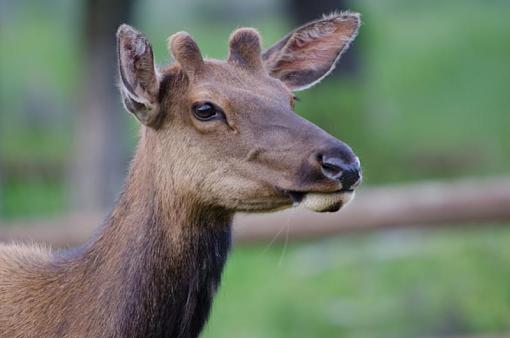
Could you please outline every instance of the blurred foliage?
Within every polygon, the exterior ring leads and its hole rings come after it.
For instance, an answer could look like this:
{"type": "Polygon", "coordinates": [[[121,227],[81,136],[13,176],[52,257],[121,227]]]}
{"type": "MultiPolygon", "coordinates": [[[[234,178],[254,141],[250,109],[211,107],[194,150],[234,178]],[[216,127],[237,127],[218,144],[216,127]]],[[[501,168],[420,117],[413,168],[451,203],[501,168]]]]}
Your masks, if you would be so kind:
{"type": "MultiPolygon", "coordinates": [[[[365,174],[365,183],[387,183],[428,178],[444,178],[468,175],[494,175],[507,173],[510,168],[510,123],[508,85],[510,70],[508,63],[510,52],[510,28],[506,15],[510,5],[503,1],[471,1],[429,2],[388,0],[379,2],[364,0],[355,2],[352,9],[362,12],[364,21],[356,47],[360,49],[360,75],[354,78],[342,77],[340,61],[340,76],[327,78],[320,85],[298,94],[301,99],[296,108],[299,113],[351,145],[361,158],[365,174]]],[[[16,13],[4,19],[0,33],[0,49],[4,51],[0,61],[2,113],[0,117],[0,160],[7,166],[37,159],[60,162],[68,160],[72,153],[73,122],[80,100],[80,31],[73,23],[79,20],[79,6],[55,2],[54,7],[23,1],[16,13]],[[54,11],[61,14],[55,19],[54,11]]],[[[164,41],[169,34],[178,30],[186,30],[193,34],[206,56],[223,58],[227,52],[227,37],[233,28],[242,24],[259,27],[267,47],[290,29],[281,8],[271,15],[233,16],[226,19],[219,11],[211,12],[198,11],[193,3],[177,2],[179,13],[154,0],[139,8],[139,27],[146,32],[153,42],[158,63],[163,64],[170,62],[164,41]]],[[[27,199],[19,210],[9,200],[12,195],[8,184],[4,189],[3,217],[22,216],[33,202],[27,199]]],[[[60,209],[66,208],[65,185],[52,189],[55,193],[60,190],[60,209]]],[[[267,3],[258,6],[266,11],[267,3]]],[[[119,114],[127,114],[119,108],[119,114]]]]}
{"type": "MultiPolygon", "coordinates": [[[[351,145],[362,159],[366,185],[469,175],[482,176],[508,174],[510,167],[510,98],[508,94],[510,79],[510,3],[506,1],[459,0],[451,1],[360,0],[353,3],[352,9],[363,13],[363,25],[356,46],[359,50],[361,71],[358,77],[330,77],[314,88],[298,93],[300,100],[296,108],[299,113],[351,145]]],[[[230,259],[205,337],[427,337],[453,333],[510,332],[510,232],[506,229],[480,226],[479,230],[422,232],[412,231],[350,236],[337,239],[287,246],[237,248],[230,259]]],[[[80,103],[80,37],[79,33],[80,7],[76,3],[63,1],[36,2],[22,0],[15,6],[2,3],[14,11],[0,15],[0,165],[9,178],[0,183],[0,215],[5,218],[56,213],[67,208],[68,182],[56,168],[66,168],[72,153],[73,122],[80,103]],[[45,175],[35,170],[42,162],[47,169],[45,175]]],[[[170,62],[165,45],[166,37],[177,30],[186,30],[193,34],[206,56],[222,58],[227,54],[227,38],[234,26],[249,25],[259,28],[267,47],[290,29],[284,18],[283,2],[276,6],[260,0],[253,2],[254,9],[244,14],[241,3],[226,0],[232,11],[206,11],[195,1],[177,1],[171,4],[152,0],[140,3],[138,25],[152,40],[159,65],[170,62]]],[[[136,124],[131,119],[129,132],[133,146],[136,139],[136,124]]],[[[206,2],[205,8],[215,8],[216,3],[206,2]]]]}

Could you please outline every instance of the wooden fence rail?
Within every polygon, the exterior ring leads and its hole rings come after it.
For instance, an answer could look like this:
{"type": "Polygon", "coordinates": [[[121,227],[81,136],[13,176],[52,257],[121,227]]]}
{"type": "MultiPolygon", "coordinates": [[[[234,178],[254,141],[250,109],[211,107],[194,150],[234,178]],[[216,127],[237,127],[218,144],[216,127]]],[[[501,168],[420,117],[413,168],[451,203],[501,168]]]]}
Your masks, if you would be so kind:
{"type": "MultiPolygon", "coordinates": [[[[395,227],[451,225],[471,223],[506,222],[510,225],[510,177],[498,177],[498,178],[451,181],[438,181],[396,186],[387,186],[368,188],[360,190],[353,202],[340,212],[328,214],[319,214],[298,208],[275,213],[251,215],[237,215],[234,221],[234,237],[236,242],[256,242],[287,239],[292,240],[300,240],[320,237],[349,232],[364,231],[395,227]]],[[[7,223],[0,221],[0,241],[23,240],[48,242],[58,246],[73,245],[84,241],[107,213],[75,213],[48,220],[25,220],[7,223]]]]}

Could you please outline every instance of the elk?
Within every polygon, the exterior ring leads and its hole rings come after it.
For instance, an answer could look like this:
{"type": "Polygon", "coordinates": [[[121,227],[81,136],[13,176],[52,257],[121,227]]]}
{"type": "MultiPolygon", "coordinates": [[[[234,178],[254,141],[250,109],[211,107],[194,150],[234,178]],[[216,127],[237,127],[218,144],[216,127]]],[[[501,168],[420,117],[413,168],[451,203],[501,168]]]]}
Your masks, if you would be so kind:
{"type": "Polygon", "coordinates": [[[295,29],[267,50],[261,51],[261,40],[256,30],[249,28],[236,29],[230,36],[228,58],[224,61],[203,58],[195,41],[185,32],[176,33],[168,39],[168,48],[176,61],[160,69],[155,64],[151,45],[144,35],[128,25],[120,25],[117,34],[117,48],[122,101],[125,107],[141,124],[140,138],[122,193],[106,221],[86,244],[70,250],[53,250],[40,246],[13,244],[0,246],[0,337],[197,337],[206,322],[231,244],[231,223],[235,212],[265,212],[289,207],[300,203],[314,211],[336,211],[348,202],[361,179],[360,162],[350,147],[293,112],[294,92],[314,85],[327,75],[357,34],[361,19],[357,13],[345,12],[332,14],[295,29]]]}

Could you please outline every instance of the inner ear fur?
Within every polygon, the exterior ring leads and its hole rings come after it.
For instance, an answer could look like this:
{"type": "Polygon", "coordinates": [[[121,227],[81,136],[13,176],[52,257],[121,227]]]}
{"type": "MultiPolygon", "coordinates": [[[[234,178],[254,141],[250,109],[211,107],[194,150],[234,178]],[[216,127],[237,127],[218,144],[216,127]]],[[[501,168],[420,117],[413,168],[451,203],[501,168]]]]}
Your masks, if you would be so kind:
{"type": "Polygon", "coordinates": [[[263,69],[261,51],[261,39],[259,34],[254,28],[241,28],[234,31],[231,35],[229,41],[229,52],[228,61],[229,63],[256,70],[263,69]]]}
{"type": "Polygon", "coordinates": [[[262,54],[264,66],[270,75],[283,81],[290,89],[295,91],[305,89],[317,83],[331,72],[340,57],[347,49],[356,36],[360,25],[360,14],[351,12],[333,13],[322,18],[308,23],[296,29],[283,38],[262,54]]]}
{"type": "Polygon", "coordinates": [[[158,72],[154,64],[154,58],[151,44],[144,35],[128,25],[125,24],[120,26],[117,32],[117,53],[119,69],[120,81],[119,85],[124,106],[130,112],[142,123],[148,126],[156,126],[160,110],[158,98],[160,83],[158,72]]]}

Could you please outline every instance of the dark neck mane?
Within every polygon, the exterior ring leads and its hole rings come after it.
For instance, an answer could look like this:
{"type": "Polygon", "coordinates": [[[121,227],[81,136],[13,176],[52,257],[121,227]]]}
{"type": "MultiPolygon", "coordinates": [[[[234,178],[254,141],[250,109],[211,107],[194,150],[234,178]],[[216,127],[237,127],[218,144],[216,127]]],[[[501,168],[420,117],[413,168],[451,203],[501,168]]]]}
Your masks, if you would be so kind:
{"type": "Polygon", "coordinates": [[[198,336],[208,317],[213,297],[218,285],[230,245],[232,214],[218,208],[206,207],[186,196],[157,181],[157,175],[150,168],[150,163],[141,163],[136,156],[125,189],[112,213],[97,236],[79,252],[64,259],[72,265],[75,284],[79,283],[88,290],[76,293],[76,304],[82,304],[88,295],[95,303],[89,306],[96,307],[97,318],[88,325],[102,327],[104,336],[141,337],[172,337],[189,338],[198,336]]]}

